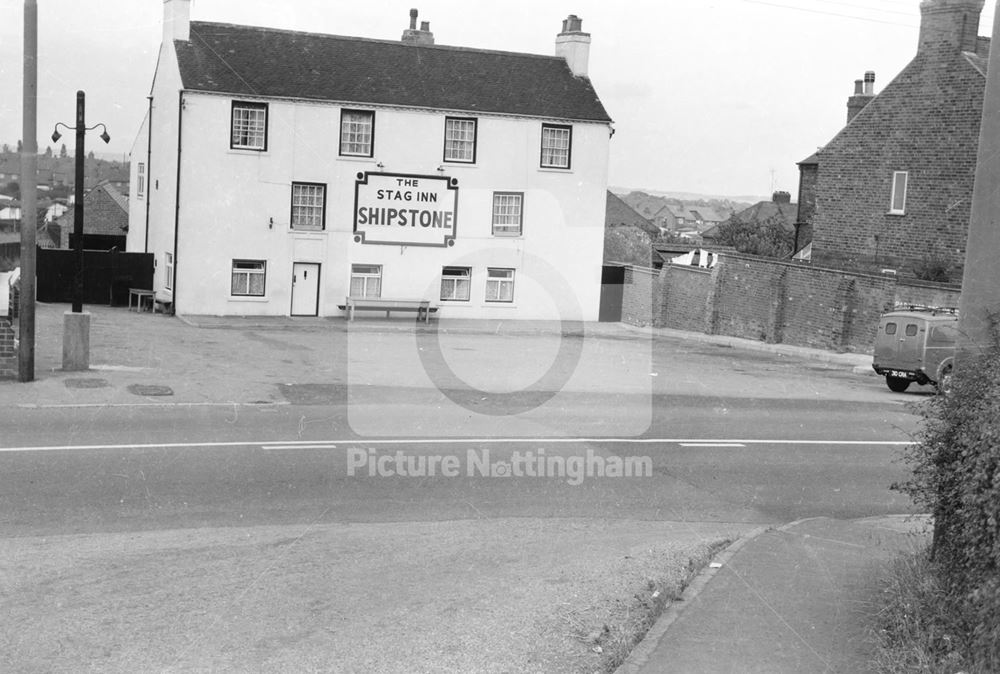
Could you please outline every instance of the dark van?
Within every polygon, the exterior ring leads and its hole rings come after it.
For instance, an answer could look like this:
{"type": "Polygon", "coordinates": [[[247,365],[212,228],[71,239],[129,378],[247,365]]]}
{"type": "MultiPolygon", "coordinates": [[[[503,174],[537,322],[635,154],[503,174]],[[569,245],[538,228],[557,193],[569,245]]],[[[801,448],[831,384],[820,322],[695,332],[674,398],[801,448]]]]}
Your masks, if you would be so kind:
{"type": "Polygon", "coordinates": [[[935,385],[940,393],[949,389],[958,335],[958,315],[956,309],[928,309],[913,307],[907,309],[888,312],[881,316],[875,341],[873,368],[880,375],[885,376],[888,387],[895,392],[904,392],[913,381],[922,385],[935,385]]]}

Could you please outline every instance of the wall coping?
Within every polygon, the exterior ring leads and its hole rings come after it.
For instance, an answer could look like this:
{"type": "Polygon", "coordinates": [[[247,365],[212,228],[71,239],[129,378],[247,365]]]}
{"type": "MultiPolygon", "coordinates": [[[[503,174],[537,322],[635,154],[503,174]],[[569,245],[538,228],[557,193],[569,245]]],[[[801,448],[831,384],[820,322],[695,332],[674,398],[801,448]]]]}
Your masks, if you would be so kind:
{"type": "Polygon", "coordinates": [[[670,263],[664,265],[664,268],[675,269],[707,275],[712,275],[712,269],[690,265],[686,265],[670,263]]]}
{"type": "Polygon", "coordinates": [[[902,280],[895,276],[852,271],[827,267],[817,266],[811,263],[803,263],[743,254],[720,253],[719,256],[724,260],[729,259],[753,261],[811,271],[861,278],[875,279],[899,285],[902,280]]]}
{"type": "Polygon", "coordinates": [[[902,278],[897,281],[898,286],[902,286],[920,288],[949,291],[955,291],[960,292],[962,288],[961,284],[948,283],[925,281],[917,279],[906,278],[902,278]]]}

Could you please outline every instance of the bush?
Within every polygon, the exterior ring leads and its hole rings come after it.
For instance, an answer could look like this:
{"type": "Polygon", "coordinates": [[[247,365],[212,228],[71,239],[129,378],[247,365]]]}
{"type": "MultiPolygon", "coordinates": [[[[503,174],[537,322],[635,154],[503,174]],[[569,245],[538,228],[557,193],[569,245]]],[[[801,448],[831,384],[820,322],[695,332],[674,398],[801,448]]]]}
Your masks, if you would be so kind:
{"type": "Polygon", "coordinates": [[[746,222],[734,216],[719,226],[719,233],[716,239],[716,244],[732,246],[740,253],[775,258],[785,258],[793,254],[794,233],[786,231],[778,218],[771,218],[761,222],[746,222]]]}
{"type": "Polygon", "coordinates": [[[912,479],[898,487],[933,514],[935,523],[932,550],[934,568],[948,596],[959,605],[948,608],[966,617],[968,628],[966,655],[984,671],[1000,671],[1000,506],[1000,341],[995,321],[993,345],[980,356],[966,355],[958,359],[952,389],[947,396],[938,396],[923,409],[924,426],[919,443],[910,447],[904,457],[913,469],[912,479]]]}

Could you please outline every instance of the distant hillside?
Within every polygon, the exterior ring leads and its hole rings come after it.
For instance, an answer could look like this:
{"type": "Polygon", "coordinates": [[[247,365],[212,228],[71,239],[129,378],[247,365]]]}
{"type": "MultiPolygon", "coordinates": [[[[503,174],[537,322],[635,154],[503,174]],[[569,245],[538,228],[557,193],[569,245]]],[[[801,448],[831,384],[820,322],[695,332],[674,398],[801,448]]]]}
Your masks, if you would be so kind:
{"type": "Polygon", "coordinates": [[[635,192],[641,192],[651,196],[676,200],[682,202],[698,202],[709,203],[713,201],[739,203],[749,205],[771,199],[767,196],[749,195],[730,196],[668,191],[653,190],[642,188],[630,188],[613,186],[608,189],[617,195],[622,196],[635,192]]]}

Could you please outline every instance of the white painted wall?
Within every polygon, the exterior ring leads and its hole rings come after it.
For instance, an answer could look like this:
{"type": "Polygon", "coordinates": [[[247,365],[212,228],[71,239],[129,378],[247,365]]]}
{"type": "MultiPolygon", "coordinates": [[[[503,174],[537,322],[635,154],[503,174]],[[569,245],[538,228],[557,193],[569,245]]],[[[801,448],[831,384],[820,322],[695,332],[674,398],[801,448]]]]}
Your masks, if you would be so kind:
{"type": "MultiPolygon", "coordinates": [[[[610,129],[606,124],[574,123],[571,170],[565,171],[538,169],[542,120],[479,116],[477,163],[472,166],[442,162],[445,112],[378,108],[375,121],[375,157],[368,159],[338,157],[340,108],[331,104],[269,100],[268,150],[264,153],[229,149],[231,97],[190,92],[184,94],[176,301],[179,313],[227,315],[289,315],[293,262],[321,263],[320,315],[339,315],[348,289],[352,262],[383,265],[383,298],[426,298],[441,306],[439,317],[557,318],[596,320],[598,314],[610,129]],[[353,240],[353,210],[356,173],[377,170],[380,162],[385,172],[455,177],[459,182],[457,241],[451,248],[359,244],[353,240]],[[290,230],[291,185],[294,180],[327,184],[326,230],[317,234],[290,230]],[[523,237],[503,238],[490,235],[493,191],[524,191],[523,237]],[[231,297],[232,259],[262,259],[268,262],[265,298],[231,297]],[[471,302],[439,302],[441,268],[447,264],[473,267],[471,302]],[[485,302],[486,266],[515,267],[515,302],[511,305],[485,302]]],[[[155,82],[153,115],[154,141],[151,181],[150,252],[157,253],[156,288],[162,288],[162,253],[173,238],[173,150],[165,139],[176,133],[176,65],[155,82]]],[[[136,249],[131,225],[129,251],[136,249]]]]}

